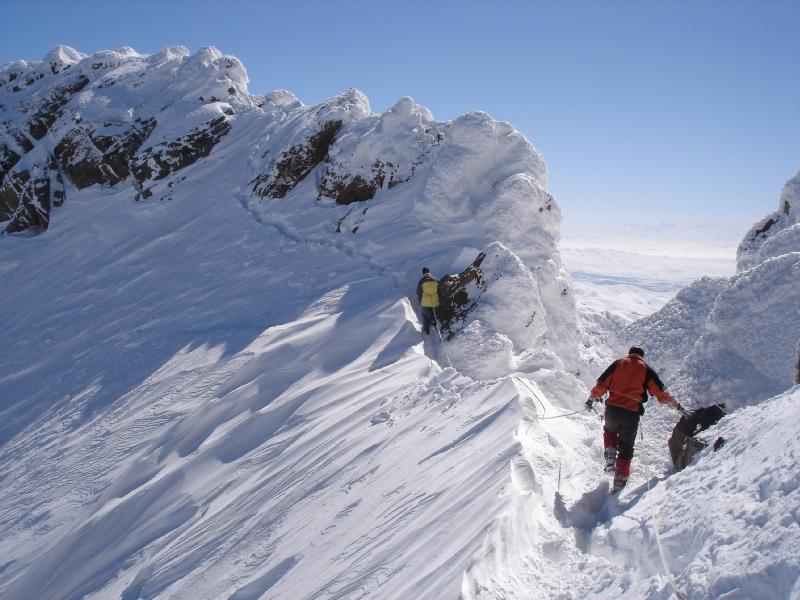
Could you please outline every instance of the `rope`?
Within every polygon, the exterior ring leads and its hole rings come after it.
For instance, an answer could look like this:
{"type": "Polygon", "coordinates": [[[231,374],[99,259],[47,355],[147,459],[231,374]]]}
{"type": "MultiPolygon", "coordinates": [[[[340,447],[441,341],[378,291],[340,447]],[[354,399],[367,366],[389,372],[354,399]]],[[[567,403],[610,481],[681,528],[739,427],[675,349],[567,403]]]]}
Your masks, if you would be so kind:
{"type": "MultiPolygon", "coordinates": [[[[656,540],[660,559],[665,572],[674,594],[679,600],[688,600],[687,596],[678,590],[676,582],[668,564],[659,531],[659,525],[656,513],[651,496],[650,473],[648,462],[645,453],[643,453],[642,462],[645,469],[645,474],[648,493],[648,502],[656,540]]],[[[640,437],[644,443],[643,432],[640,428],[640,437]]]]}
{"type": "MultiPolygon", "coordinates": [[[[586,409],[581,409],[574,411],[557,415],[545,416],[541,416],[534,414],[531,416],[535,419],[540,420],[545,420],[561,418],[581,413],[586,409]]],[[[543,402],[533,388],[529,386],[525,380],[520,378],[519,380],[534,397],[542,408],[542,413],[546,413],[546,410],[543,402]]],[[[530,424],[526,432],[526,436],[530,429],[531,425],[530,424]]]]}

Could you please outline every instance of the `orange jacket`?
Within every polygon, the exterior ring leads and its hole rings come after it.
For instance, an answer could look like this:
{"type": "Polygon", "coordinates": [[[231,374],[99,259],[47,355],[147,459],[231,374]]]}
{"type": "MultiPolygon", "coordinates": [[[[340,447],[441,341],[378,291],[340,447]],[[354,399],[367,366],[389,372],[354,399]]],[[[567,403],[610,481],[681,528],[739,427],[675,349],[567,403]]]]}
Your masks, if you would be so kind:
{"type": "Polygon", "coordinates": [[[607,405],[617,406],[635,412],[641,412],[641,404],[647,400],[647,394],[655,396],[660,403],[676,408],[680,406],[678,402],[666,389],[656,372],[648,366],[642,357],[636,354],[630,354],[626,357],[613,362],[598,379],[591,393],[591,397],[599,399],[609,392],[609,396],[606,400],[607,405]]]}

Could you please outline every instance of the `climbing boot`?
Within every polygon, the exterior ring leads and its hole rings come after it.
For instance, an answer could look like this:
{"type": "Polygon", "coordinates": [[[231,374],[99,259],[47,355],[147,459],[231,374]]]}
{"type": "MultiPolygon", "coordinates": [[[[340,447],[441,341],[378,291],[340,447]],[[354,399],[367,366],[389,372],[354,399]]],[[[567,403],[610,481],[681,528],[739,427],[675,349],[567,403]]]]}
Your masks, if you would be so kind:
{"type": "Polygon", "coordinates": [[[615,474],[611,494],[618,494],[625,486],[629,477],[631,460],[629,459],[617,458],[615,469],[615,474]]]}
{"type": "Polygon", "coordinates": [[[604,469],[605,473],[614,473],[616,469],[617,453],[617,448],[605,448],[604,452],[605,464],[604,469]]]}

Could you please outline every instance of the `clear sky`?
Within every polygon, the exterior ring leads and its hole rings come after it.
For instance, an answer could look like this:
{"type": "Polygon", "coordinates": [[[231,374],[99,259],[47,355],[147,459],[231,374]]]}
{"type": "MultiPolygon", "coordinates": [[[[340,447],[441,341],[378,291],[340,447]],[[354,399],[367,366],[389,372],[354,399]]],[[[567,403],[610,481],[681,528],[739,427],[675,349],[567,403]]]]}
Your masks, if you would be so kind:
{"type": "Polygon", "coordinates": [[[600,229],[623,222],[648,230],[657,222],[730,225],[743,234],[755,219],[776,208],[782,183],[800,169],[800,1],[679,0],[503,2],[437,1],[378,2],[344,1],[309,2],[179,1],[83,1],[63,2],[3,0],[0,10],[0,64],[17,59],[39,60],[55,45],[67,44],[87,53],[126,45],[148,54],[170,45],[184,45],[193,51],[208,44],[241,58],[249,73],[251,93],[261,94],[278,87],[291,90],[308,105],[352,86],[366,92],[375,111],[384,110],[405,94],[431,109],[437,119],[447,119],[478,108],[517,126],[542,152],[550,170],[550,187],[563,209],[566,222],[600,229]]]}

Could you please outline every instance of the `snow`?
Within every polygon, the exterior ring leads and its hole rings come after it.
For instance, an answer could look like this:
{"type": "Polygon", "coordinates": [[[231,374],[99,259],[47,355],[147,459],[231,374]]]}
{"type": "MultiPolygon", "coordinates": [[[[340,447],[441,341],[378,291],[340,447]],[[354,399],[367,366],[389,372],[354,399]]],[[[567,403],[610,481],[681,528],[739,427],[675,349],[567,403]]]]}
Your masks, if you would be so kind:
{"type": "Polygon", "coordinates": [[[202,180],[210,193],[160,204],[133,203],[128,189],[109,199],[105,190],[89,190],[68,206],[46,236],[2,239],[4,271],[13,291],[4,306],[41,305],[51,309],[13,312],[19,317],[4,323],[4,334],[18,341],[4,357],[4,426],[2,508],[3,596],[28,597],[257,597],[268,590],[277,597],[368,595],[379,587],[390,597],[431,597],[457,588],[462,568],[502,500],[497,492],[505,482],[507,458],[514,450],[512,432],[519,417],[512,389],[497,381],[474,381],[438,365],[424,354],[416,318],[402,288],[329,242],[294,240],[256,222],[234,197],[221,202],[224,185],[209,171],[202,180]],[[49,273],[46,286],[28,272],[49,273]]]}
{"type": "Polygon", "coordinates": [[[674,389],[689,406],[725,402],[731,408],[757,403],[781,392],[797,382],[798,344],[800,337],[800,240],[796,224],[792,224],[799,175],[788,181],[781,196],[781,210],[756,224],[745,236],[737,251],[738,270],[731,278],[699,279],[657,313],[630,326],[622,334],[627,341],[647,340],[651,346],[653,364],[669,373],[674,382],[674,389]],[[765,229],[765,221],[774,223],[765,229]]]}
{"type": "MultiPolygon", "coordinates": [[[[519,450],[513,434],[520,417],[516,386],[493,371],[475,378],[446,366],[446,347],[421,337],[413,292],[423,263],[442,273],[465,268],[497,235],[482,224],[496,195],[490,176],[502,162],[497,182],[505,209],[528,215],[530,229],[542,229],[533,265],[507,251],[495,275],[527,281],[525,293],[538,294],[550,320],[537,319],[534,338],[508,327],[511,361],[526,352],[530,338],[552,347],[549,361],[576,360],[577,350],[558,332],[574,330],[574,299],[551,298],[532,269],[539,265],[569,282],[557,256],[553,200],[545,194],[541,156],[513,128],[481,113],[454,123],[430,123],[446,134],[405,183],[378,192],[366,213],[316,196],[325,163],[318,166],[282,199],[258,198],[249,184],[282,150],[302,142],[319,123],[336,117],[345,123],[331,154],[339,157],[358,133],[385,137],[375,151],[395,150],[411,164],[419,154],[414,127],[433,117],[405,98],[389,114],[373,115],[363,94],[349,90],[319,105],[305,106],[287,92],[229,100],[231,129],[207,157],[154,183],[155,201],[135,201],[136,190],[129,182],[70,191],[45,234],[0,237],[0,269],[4,274],[3,333],[1,396],[0,595],[11,597],[177,598],[340,597],[434,598],[457,595],[463,571],[503,504],[508,462],[519,450]],[[426,192],[456,198],[450,184],[470,192],[469,201],[450,213],[426,192]],[[519,190],[537,189],[528,213],[514,203],[529,201],[519,190]],[[541,199],[552,203],[546,219],[538,220],[541,199]]],[[[80,107],[84,119],[131,118],[132,98],[142,96],[138,115],[158,106],[160,123],[146,143],[173,137],[208,117],[215,104],[190,101],[220,85],[245,84],[235,62],[207,49],[193,55],[178,46],[147,57],[130,52],[102,55],[109,64],[68,107],[80,107]]],[[[531,231],[520,227],[504,241],[522,247],[531,231]]],[[[492,334],[491,311],[472,320],[492,334]]],[[[500,284],[512,308],[520,302],[500,284]]]]}
{"type": "MultiPolygon", "coordinates": [[[[467,600],[510,598],[800,598],[798,486],[800,388],[795,386],[800,321],[795,223],[785,223],[757,242],[757,263],[734,274],[731,245],[667,247],[657,239],[604,241],[589,235],[560,242],[561,210],[547,189],[545,160],[515,128],[478,111],[444,123],[406,97],[380,115],[356,89],[309,107],[285,89],[251,97],[243,65],[216,50],[173,47],[147,57],[127,48],[86,56],[61,47],[50,57],[74,71],[102,61],[85,90],[69,102],[89,121],[159,113],[159,124],[145,145],[170,140],[223,113],[232,127],[207,156],[153,184],[158,200],[138,201],[131,182],[71,190],[45,234],[0,236],[0,272],[3,277],[0,365],[0,596],[11,598],[463,598],[467,600]],[[582,407],[590,384],[631,334],[644,339],[654,363],[683,403],[728,398],[730,414],[702,436],[727,439],[721,450],[703,450],[685,471],[672,473],[665,441],[678,416],[665,406],[648,404],[628,486],[618,498],[610,498],[602,466],[601,421],[582,407]],[[421,337],[414,292],[422,264],[438,275],[463,270],[483,251],[486,289],[469,288],[478,303],[458,334],[448,341],[421,337]],[[278,198],[258,195],[258,176],[287,177],[277,161],[333,120],[343,121],[325,156],[278,198]],[[378,158],[399,183],[378,186],[371,200],[344,205],[319,192],[325,178],[370,178],[378,158]]],[[[45,62],[6,64],[0,71],[40,69],[45,62]]],[[[48,88],[48,77],[29,86],[32,96],[48,88]]]]}

